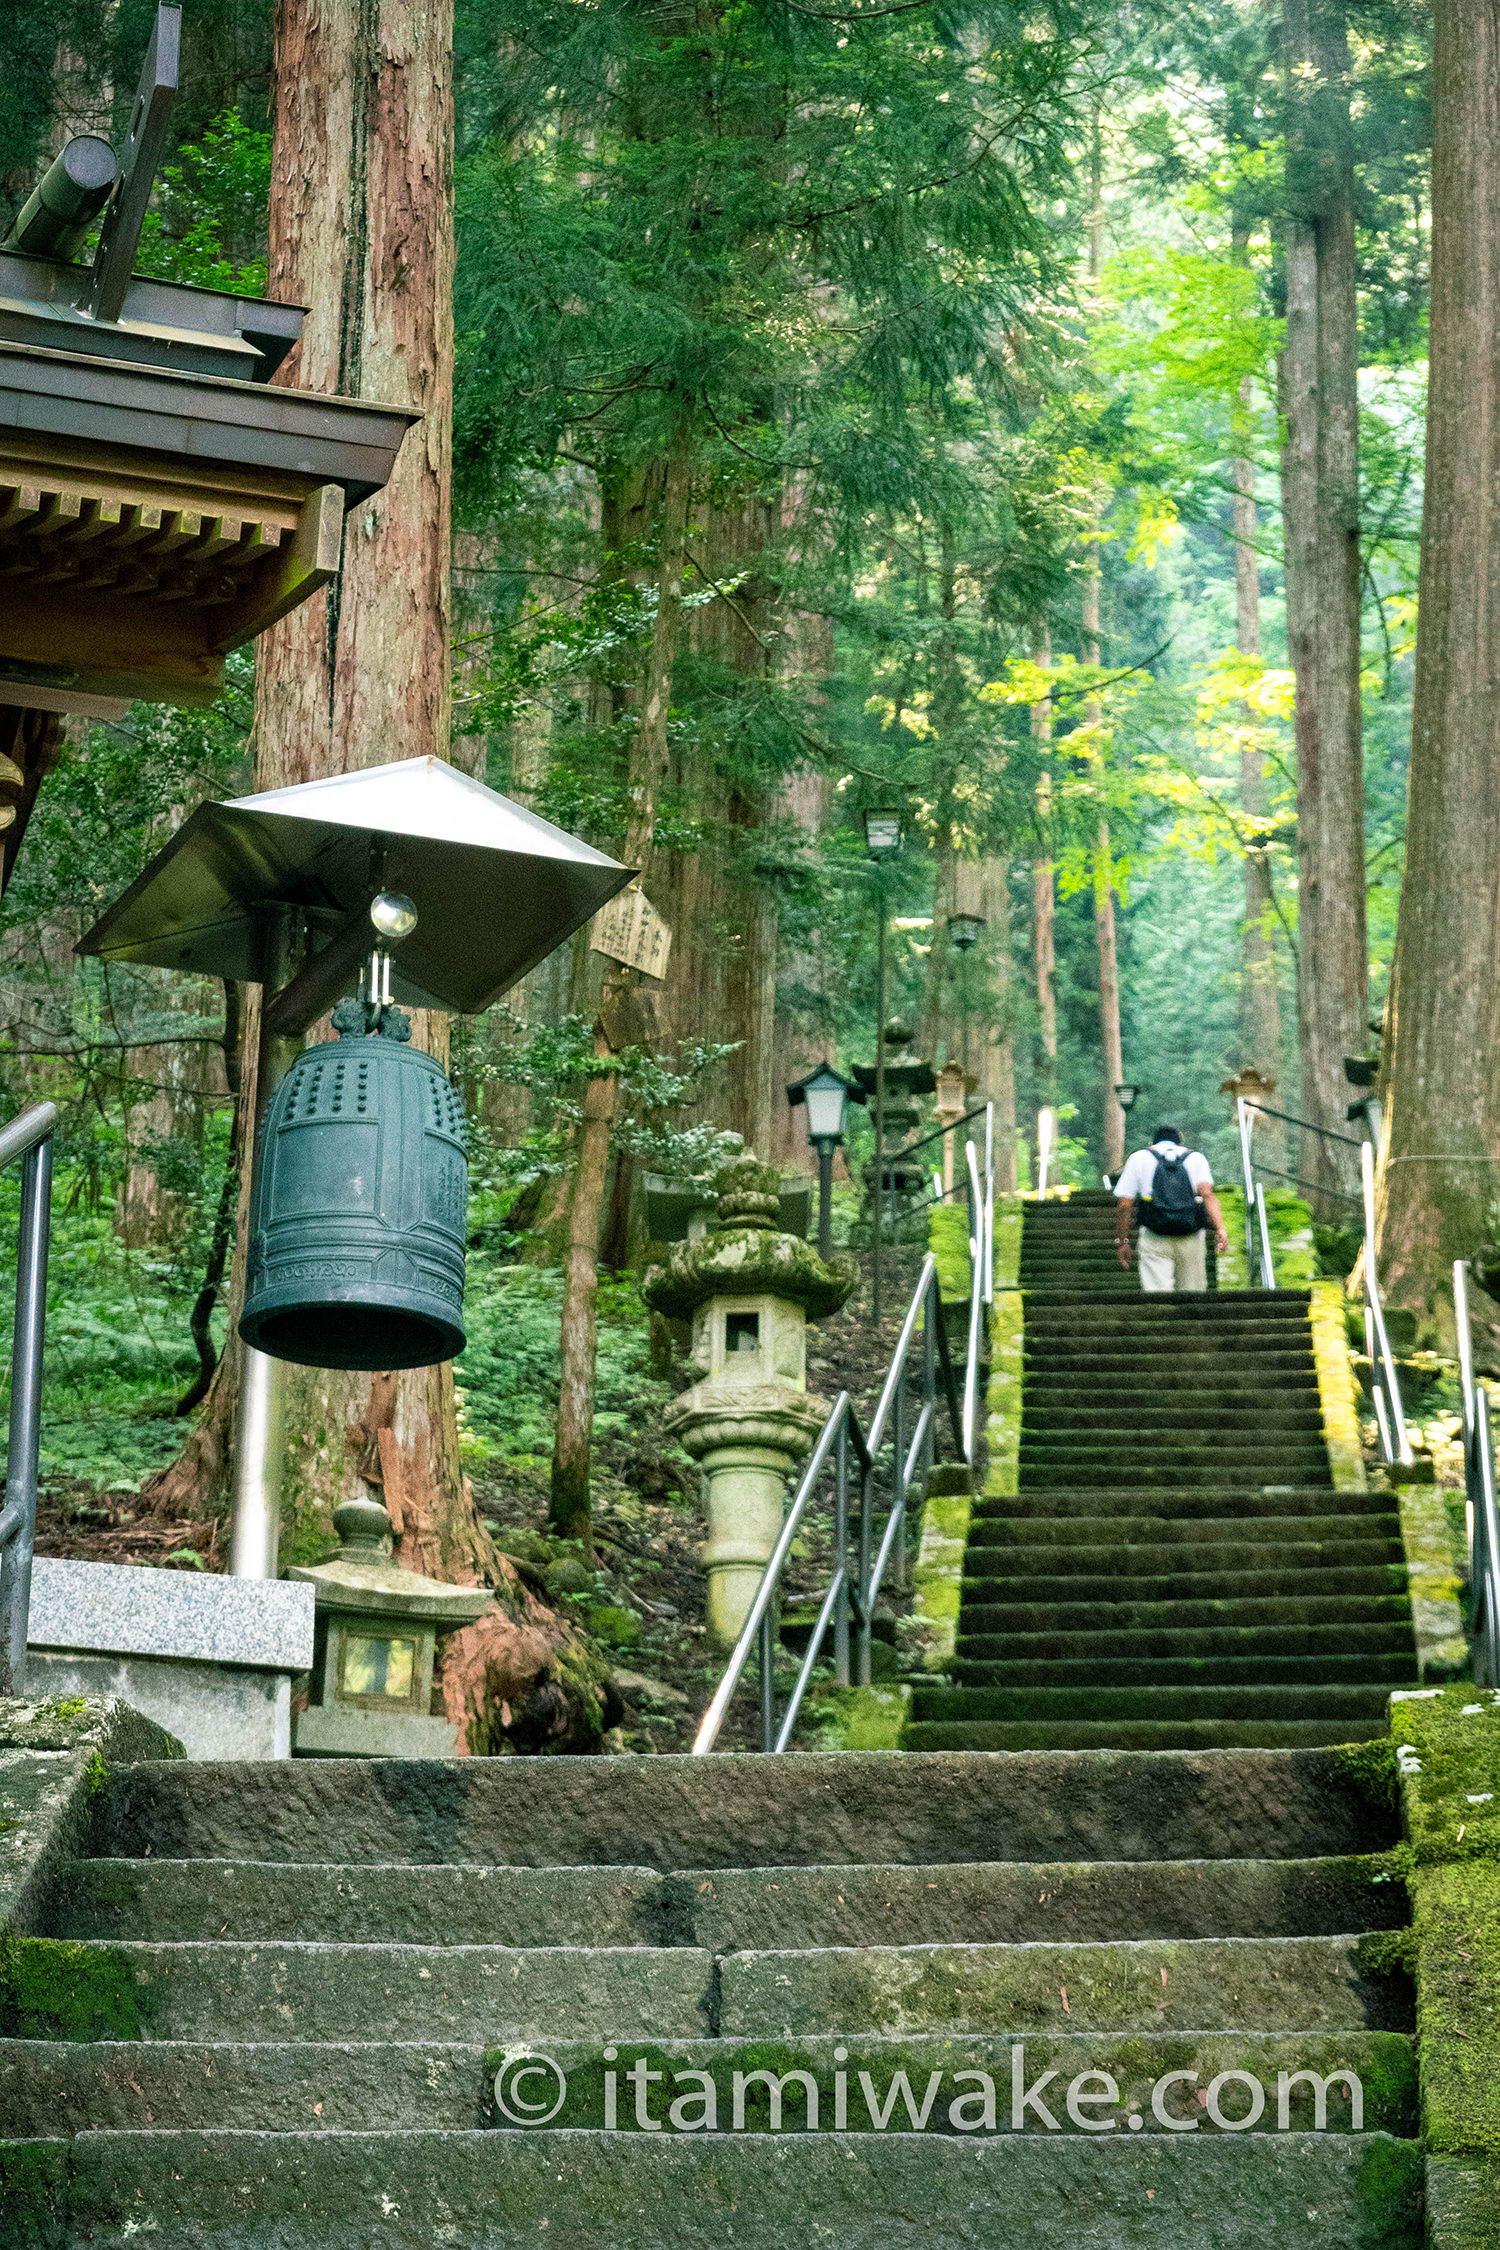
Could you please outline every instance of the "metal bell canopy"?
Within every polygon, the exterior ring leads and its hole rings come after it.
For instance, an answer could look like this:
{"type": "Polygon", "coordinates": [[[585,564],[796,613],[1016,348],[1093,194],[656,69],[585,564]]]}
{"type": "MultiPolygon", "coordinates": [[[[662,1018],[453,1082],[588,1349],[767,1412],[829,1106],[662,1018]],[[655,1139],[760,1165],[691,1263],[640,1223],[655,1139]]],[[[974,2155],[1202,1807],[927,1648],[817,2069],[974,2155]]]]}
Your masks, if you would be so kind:
{"type": "MultiPolygon", "coordinates": [[[[419,921],[392,954],[392,997],[406,1004],[472,1014],[488,1008],[604,905],[629,879],[632,871],[436,757],[428,755],[199,808],[81,942],[78,950],[98,957],[246,980],[262,978],[266,920],[278,907],[305,916],[313,954],[303,978],[326,962],[329,974],[308,984],[305,1029],[348,984],[370,946],[369,900],[380,888],[405,892],[417,903],[419,921]]],[[[278,1007],[277,1032],[294,1036],[299,1027],[278,1007]]]]}

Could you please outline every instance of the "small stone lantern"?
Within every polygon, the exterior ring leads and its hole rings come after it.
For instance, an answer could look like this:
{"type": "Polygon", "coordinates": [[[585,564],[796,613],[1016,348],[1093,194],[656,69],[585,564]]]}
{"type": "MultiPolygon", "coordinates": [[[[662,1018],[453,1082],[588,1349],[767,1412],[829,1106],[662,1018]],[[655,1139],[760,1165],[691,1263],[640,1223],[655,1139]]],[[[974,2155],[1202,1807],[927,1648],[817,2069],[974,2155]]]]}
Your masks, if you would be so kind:
{"type": "Polygon", "coordinates": [[[393,1758],[449,1758],[458,1754],[458,1730],[449,1720],[430,1715],[436,1636],[472,1623],[492,1606],[487,1589],[448,1585],[398,1567],[391,1559],[389,1515],[373,1498],[345,1501],[333,1515],[343,1546],[325,1565],[291,1567],[288,1579],[313,1583],[315,1590],[315,1642],[310,1705],[295,1721],[294,1755],[393,1758]]]}
{"type": "Polygon", "coordinates": [[[806,1321],[830,1315],[846,1302],[856,1285],[857,1267],[845,1252],[823,1260],[808,1243],[779,1230],[779,1179],[774,1170],[747,1153],[720,1174],[718,1217],[714,1229],[698,1241],[674,1244],[668,1264],[650,1269],[642,1291],[653,1311],[693,1322],[691,1369],[699,1378],[668,1413],[667,1426],[702,1465],[709,1536],[702,1553],[709,1577],[708,1622],[716,1641],[731,1647],[739,1636],[783,1521],[787,1479],[812,1443],[829,1409],[806,1391],[806,1321]]]}

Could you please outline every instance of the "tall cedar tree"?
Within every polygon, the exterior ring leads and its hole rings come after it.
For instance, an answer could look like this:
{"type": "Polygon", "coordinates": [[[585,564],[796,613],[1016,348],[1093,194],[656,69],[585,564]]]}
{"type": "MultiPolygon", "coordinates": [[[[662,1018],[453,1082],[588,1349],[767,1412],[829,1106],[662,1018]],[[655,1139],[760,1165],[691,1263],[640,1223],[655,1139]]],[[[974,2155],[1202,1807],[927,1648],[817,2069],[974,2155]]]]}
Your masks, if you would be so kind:
{"type": "MultiPolygon", "coordinates": [[[[1500,6],[1494,0],[1439,0],[1435,17],[1430,383],[1406,866],[1389,1011],[1388,1123],[1382,1173],[1381,1279],[1395,1303],[1437,1319],[1444,1349],[1452,1349],[1451,1264],[1493,1243],[1500,1136],[1500,717],[1493,684],[1500,657],[1500,574],[1493,535],[1500,485],[1500,6]]],[[[1500,1314],[1490,1305],[1489,1362],[1500,1339],[1500,1314]]]]}
{"type": "MultiPolygon", "coordinates": [[[[701,884],[704,850],[662,867],[653,830],[677,662],[676,591],[687,581],[725,598],[716,558],[734,554],[736,582],[757,574],[747,522],[773,532],[795,478],[800,514],[835,529],[911,499],[919,462],[909,422],[914,392],[941,393],[959,377],[996,378],[1047,281],[1047,236],[1034,214],[1061,176],[1088,9],[1064,4],[1036,36],[1017,36],[1012,10],[991,0],[943,11],[825,11],[771,4],[643,11],[630,0],[590,9],[495,0],[490,19],[497,57],[490,133],[466,166],[459,320],[463,336],[462,463],[473,499],[499,498],[519,467],[563,452],[590,465],[607,496],[635,487],[654,535],[657,606],[643,707],[626,743],[629,838],[621,838],[675,925],[672,972],[655,1020],[677,1039],[720,1028],[703,1020],[722,892],[701,884]],[[695,545],[691,495],[710,517],[695,545]]],[[[553,1473],[553,1520],[587,1536],[594,1285],[610,1104],[602,1078],[586,1105],[572,1210],[563,1348],[568,1377],[553,1473]]],[[[760,916],[731,948],[755,1052],[740,1065],[736,1125],[759,1127],[769,1075],[773,924],[760,916]]],[[[717,812],[719,835],[748,820],[738,775],[680,777],[717,812]]],[[[737,989],[720,971],[721,1003],[737,989]]]]}

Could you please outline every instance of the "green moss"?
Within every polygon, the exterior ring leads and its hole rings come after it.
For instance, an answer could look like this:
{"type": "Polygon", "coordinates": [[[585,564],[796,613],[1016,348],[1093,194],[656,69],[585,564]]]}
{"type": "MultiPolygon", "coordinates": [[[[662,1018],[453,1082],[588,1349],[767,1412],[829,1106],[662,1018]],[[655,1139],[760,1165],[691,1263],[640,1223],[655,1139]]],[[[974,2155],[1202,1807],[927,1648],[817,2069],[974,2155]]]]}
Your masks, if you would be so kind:
{"type": "Polygon", "coordinates": [[[1431,2148],[1442,2153],[1477,2153],[1500,2157],[1500,1866],[1485,1864],[1424,1869],[1414,1885],[1419,1943],[1418,2022],[1422,2068],[1423,2126],[1431,2148]]]}
{"type": "Polygon", "coordinates": [[[1350,2250],[1405,2250],[1423,2237],[1424,2171],[1421,2152],[1409,2142],[1375,2137],[1367,2144],[1360,2167],[1356,2192],[1361,2209],[1359,2233],[1350,2250]]]}
{"type": "Polygon", "coordinates": [[[941,1297],[947,1301],[968,1301],[971,1285],[967,1212],[962,1205],[945,1203],[933,1206],[929,1216],[929,1247],[936,1260],[941,1297]]]}
{"type": "Polygon", "coordinates": [[[64,2217],[69,2157],[68,2144],[62,2141],[0,2141],[0,2211],[3,2215],[5,2250],[49,2250],[59,2239],[64,2217]]]}
{"type": "Polygon", "coordinates": [[[585,1611],[585,1623],[589,1632],[605,1646],[616,1650],[635,1648],[641,1637],[641,1623],[635,1613],[621,1606],[610,1604],[594,1604],[585,1611]]]}
{"type": "Polygon", "coordinates": [[[143,2036],[144,2018],[133,1962],[116,1948],[91,1943],[35,1938],[0,1937],[0,2034],[10,2038],[79,2041],[137,2039],[143,2036]]]}
{"type": "Polygon", "coordinates": [[[1377,1738],[1366,1742],[1341,1746],[1327,1753],[1338,1760],[1348,1774],[1356,1781],[1372,1804],[1394,1810],[1398,1803],[1399,1776],[1396,1746],[1387,1739],[1377,1738]]]}
{"type": "Polygon", "coordinates": [[[65,1721],[80,1718],[84,1715],[88,1707],[86,1698],[76,1696],[59,1699],[47,1707],[54,1717],[65,1721]]]}
{"type": "Polygon", "coordinates": [[[1406,1828],[1416,1866],[1500,1859],[1500,1693],[1460,1682],[1438,1691],[1392,1696],[1391,1721],[1398,1760],[1406,1828]]]}

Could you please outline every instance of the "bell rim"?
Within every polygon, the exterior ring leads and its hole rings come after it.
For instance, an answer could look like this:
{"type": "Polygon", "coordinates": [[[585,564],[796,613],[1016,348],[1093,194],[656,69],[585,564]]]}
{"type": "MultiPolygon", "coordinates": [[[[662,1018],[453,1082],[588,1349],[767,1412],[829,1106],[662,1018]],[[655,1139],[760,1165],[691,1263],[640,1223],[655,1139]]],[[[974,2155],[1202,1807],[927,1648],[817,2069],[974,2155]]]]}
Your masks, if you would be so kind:
{"type": "MultiPolygon", "coordinates": [[[[257,1302],[244,1308],[236,1328],[245,1345],[283,1363],[343,1372],[401,1371],[442,1364],[461,1355],[468,1338],[461,1319],[438,1299],[414,1291],[401,1310],[404,1318],[425,1323],[435,1342],[419,1356],[387,1353],[374,1360],[342,1354],[292,1355],[266,1340],[266,1329],[285,1313],[307,1310],[308,1299],[287,1293],[284,1302],[269,1301],[282,1293],[274,1290],[263,1292],[257,1302]]],[[[316,1302],[331,1315],[343,1309],[391,1312],[388,1292],[357,1285],[331,1291],[316,1302]]]]}

